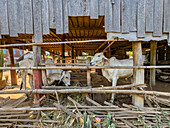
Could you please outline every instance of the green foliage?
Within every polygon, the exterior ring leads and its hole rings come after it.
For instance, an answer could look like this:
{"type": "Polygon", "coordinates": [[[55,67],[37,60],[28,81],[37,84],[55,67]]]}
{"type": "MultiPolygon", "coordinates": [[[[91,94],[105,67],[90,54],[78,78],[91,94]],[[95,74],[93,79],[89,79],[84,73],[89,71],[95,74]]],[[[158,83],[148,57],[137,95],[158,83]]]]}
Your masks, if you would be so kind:
{"type": "Polygon", "coordinates": [[[86,125],[87,119],[87,113],[85,111],[84,115],[84,119],[83,117],[84,121],[83,123],[84,127],[85,128],[87,128],[87,123],[86,125]]]}

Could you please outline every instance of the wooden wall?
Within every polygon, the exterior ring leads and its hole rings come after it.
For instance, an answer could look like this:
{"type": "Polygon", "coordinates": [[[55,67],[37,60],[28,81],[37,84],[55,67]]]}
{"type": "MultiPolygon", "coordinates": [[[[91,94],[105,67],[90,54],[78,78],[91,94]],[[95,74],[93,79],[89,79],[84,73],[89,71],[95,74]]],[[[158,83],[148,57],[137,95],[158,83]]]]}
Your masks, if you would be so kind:
{"type": "Polygon", "coordinates": [[[105,32],[110,32],[116,34],[113,36],[121,37],[125,37],[130,39],[134,37],[137,39],[143,38],[147,40],[146,35],[147,37],[150,32],[149,36],[155,40],[164,39],[168,39],[168,34],[170,30],[170,15],[169,11],[170,5],[170,0],[0,0],[0,35],[8,35],[8,34],[12,37],[18,36],[18,33],[23,33],[39,35],[44,34],[49,34],[49,28],[55,28],[57,34],[61,34],[69,32],[68,16],[90,16],[91,19],[98,19],[99,16],[105,16],[105,32]],[[132,37],[127,37],[130,33],[132,37]],[[37,28],[41,28],[37,32],[37,28]]]}

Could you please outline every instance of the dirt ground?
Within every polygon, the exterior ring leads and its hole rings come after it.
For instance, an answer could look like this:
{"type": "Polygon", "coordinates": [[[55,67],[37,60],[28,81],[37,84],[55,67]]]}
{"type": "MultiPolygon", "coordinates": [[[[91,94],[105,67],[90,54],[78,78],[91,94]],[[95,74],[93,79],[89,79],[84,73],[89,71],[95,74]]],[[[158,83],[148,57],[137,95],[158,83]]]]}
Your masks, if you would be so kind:
{"type": "MultiPolygon", "coordinates": [[[[5,71],[3,74],[3,79],[6,80],[4,79],[8,78],[7,85],[3,90],[8,91],[10,91],[19,90],[20,86],[19,86],[21,83],[22,78],[21,80],[21,78],[17,79],[17,81],[18,85],[13,87],[11,87],[11,84],[10,71],[5,71]]],[[[25,95],[23,94],[0,94],[0,97],[7,98],[9,95],[11,99],[17,99],[25,95]]],[[[26,84],[27,88],[27,89],[31,89],[31,88],[28,82],[28,76],[27,79],[27,86],[26,84]]]]}

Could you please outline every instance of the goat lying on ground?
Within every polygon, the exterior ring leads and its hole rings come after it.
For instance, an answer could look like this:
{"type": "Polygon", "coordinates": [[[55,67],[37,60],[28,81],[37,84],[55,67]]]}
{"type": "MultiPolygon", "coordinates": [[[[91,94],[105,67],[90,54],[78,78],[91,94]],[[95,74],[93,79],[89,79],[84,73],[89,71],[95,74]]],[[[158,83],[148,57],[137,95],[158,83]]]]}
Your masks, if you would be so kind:
{"type": "MultiPolygon", "coordinates": [[[[50,84],[53,81],[57,80],[59,85],[61,82],[62,80],[66,86],[69,86],[70,84],[70,73],[68,71],[64,71],[61,69],[55,69],[53,70],[47,69],[46,72],[47,79],[50,84]]],[[[22,78],[22,81],[20,89],[22,89],[22,86],[23,84],[26,90],[26,77],[28,74],[29,78],[29,83],[32,89],[33,89],[33,74],[32,70],[21,70],[23,71],[18,70],[17,73],[18,77],[22,78]]],[[[33,60],[31,59],[25,59],[21,61],[20,60],[19,65],[21,67],[33,67],[33,60]]],[[[46,63],[53,63],[53,61],[51,59],[47,59],[46,63]]],[[[44,81],[43,76],[45,76],[45,74],[43,74],[45,72],[42,72],[42,76],[43,83],[44,85],[44,81]]],[[[47,67],[51,65],[46,65],[47,67]]]]}

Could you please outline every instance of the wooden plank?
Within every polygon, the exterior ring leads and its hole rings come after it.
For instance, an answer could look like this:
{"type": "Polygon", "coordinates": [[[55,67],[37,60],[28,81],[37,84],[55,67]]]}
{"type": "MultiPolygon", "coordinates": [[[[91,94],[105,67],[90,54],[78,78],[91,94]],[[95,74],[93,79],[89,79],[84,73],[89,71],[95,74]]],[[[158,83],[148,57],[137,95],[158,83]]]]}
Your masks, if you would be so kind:
{"type": "MultiPolygon", "coordinates": [[[[132,42],[133,56],[133,64],[134,66],[138,66],[143,65],[142,52],[142,47],[141,42],[132,42]]],[[[134,84],[144,84],[144,69],[133,69],[133,76],[134,84]]],[[[139,107],[143,107],[144,105],[144,98],[141,96],[137,95],[133,95],[132,101],[135,106],[139,107]]]]}
{"type": "Polygon", "coordinates": [[[9,32],[11,37],[17,37],[18,36],[17,32],[18,28],[17,19],[17,15],[16,11],[17,13],[16,6],[16,1],[18,0],[10,0],[6,3],[9,3],[7,4],[8,6],[8,16],[9,20],[8,18],[9,24],[9,32]]]}
{"type": "Polygon", "coordinates": [[[130,0],[130,20],[131,18],[129,25],[130,32],[131,31],[136,31],[137,29],[137,8],[138,0],[130,0]]]}
{"type": "MultiPolygon", "coordinates": [[[[17,85],[17,77],[16,70],[10,70],[11,79],[11,83],[12,87],[13,85],[17,85]]],[[[10,65],[11,67],[15,67],[14,59],[13,48],[8,48],[10,57],[10,65]]]]}
{"type": "Polygon", "coordinates": [[[154,19],[153,21],[154,15],[154,0],[147,0],[146,3],[146,32],[153,32],[153,23],[154,19]]]}
{"type": "MultiPolygon", "coordinates": [[[[85,5],[83,7],[83,0],[72,0],[70,1],[69,2],[69,16],[83,16],[84,12],[83,9],[85,5]]],[[[89,7],[88,9],[90,9],[89,7]]]]}
{"type": "Polygon", "coordinates": [[[128,0],[122,0],[122,6],[121,10],[122,14],[122,33],[129,33],[129,29],[130,17],[129,18],[130,14],[130,1],[128,0]]]}
{"type": "Polygon", "coordinates": [[[90,0],[86,0],[84,1],[83,2],[83,16],[90,16],[90,0]]]}
{"type": "Polygon", "coordinates": [[[33,9],[31,8],[33,8],[32,4],[32,0],[24,0],[24,15],[25,29],[25,33],[28,34],[33,34],[33,12],[32,14],[33,9]]]}
{"type": "Polygon", "coordinates": [[[25,28],[24,21],[24,1],[22,0],[16,0],[16,9],[17,13],[16,11],[17,15],[17,18],[16,16],[17,20],[18,28],[17,27],[18,31],[16,32],[21,33],[25,33],[25,29],[24,26],[25,28]]]}
{"type": "MultiPolygon", "coordinates": [[[[150,50],[151,48],[150,53],[150,64],[151,66],[155,66],[156,64],[156,55],[157,51],[156,53],[157,49],[157,42],[153,41],[151,41],[150,44],[150,50]]],[[[150,85],[155,86],[156,84],[156,70],[154,69],[150,69],[150,85]]]]}
{"type": "Polygon", "coordinates": [[[106,0],[105,5],[105,32],[111,32],[112,30],[112,5],[111,0],[106,0]]]}
{"type": "Polygon", "coordinates": [[[113,13],[112,11],[113,17],[113,32],[120,32],[120,0],[115,0],[113,5],[112,6],[113,10],[112,8],[113,13]]]}
{"type": "Polygon", "coordinates": [[[145,0],[139,0],[138,2],[138,6],[137,21],[137,36],[140,37],[144,37],[145,35],[145,0]]]}
{"type": "Polygon", "coordinates": [[[98,2],[100,1],[96,0],[91,0],[90,3],[90,18],[93,19],[98,19],[99,9],[99,3],[98,2]]]}
{"type": "Polygon", "coordinates": [[[164,0],[164,25],[163,32],[169,32],[170,30],[170,15],[169,11],[170,5],[170,0],[164,0]]]}
{"type": "Polygon", "coordinates": [[[154,16],[154,27],[153,31],[154,29],[153,36],[162,36],[162,26],[163,22],[162,24],[163,14],[163,0],[155,0],[154,16]]]}
{"type": "Polygon", "coordinates": [[[105,12],[105,1],[107,0],[99,0],[99,14],[100,16],[104,16],[105,12]]]}
{"type": "Polygon", "coordinates": [[[69,27],[68,14],[69,14],[68,9],[69,0],[63,0],[63,2],[64,8],[63,6],[64,12],[64,33],[69,33],[69,27]]]}
{"type": "Polygon", "coordinates": [[[33,10],[34,24],[34,38],[35,42],[39,43],[42,42],[42,22],[41,15],[42,17],[41,8],[41,3],[42,5],[41,0],[33,0],[33,10]]]}
{"type": "Polygon", "coordinates": [[[54,11],[55,13],[54,9],[55,11],[54,6],[54,1],[56,0],[49,0],[49,16],[50,28],[56,28],[55,14],[54,11]]]}
{"type": "Polygon", "coordinates": [[[55,0],[55,4],[54,2],[55,6],[55,13],[56,27],[56,34],[63,34],[64,30],[63,32],[64,28],[63,23],[63,1],[61,0],[55,0]]]}
{"type": "Polygon", "coordinates": [[[49,9],[49,4],[48,0],[42,0],[42,28],[43,34],[49,34],[50,33],[49,28],[49,11],[48,13],[49,9]]]}
{"type": "Polygon", "coordinates": [[[7,12],[7,0],[0,0],[0,18],[1,32],[2,36],[4,33],[4,35],[8,35],[9,33],[8,19],[7,12]]]}

